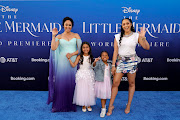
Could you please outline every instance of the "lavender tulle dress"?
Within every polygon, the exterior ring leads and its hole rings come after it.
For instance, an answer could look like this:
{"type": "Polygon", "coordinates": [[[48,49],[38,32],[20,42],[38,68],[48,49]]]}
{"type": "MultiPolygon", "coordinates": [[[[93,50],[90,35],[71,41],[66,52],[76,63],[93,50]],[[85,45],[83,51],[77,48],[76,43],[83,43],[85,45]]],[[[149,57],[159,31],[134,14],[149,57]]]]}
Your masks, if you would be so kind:
{"type": "MultiPolygon", "coordinates": [[[[67,53],[72,53],[76,51],[77,50],[79,50],[80,53],[80,47],[82,43],[83,42],[79,39],[74,38],[69,41],[67,41],[63,39],[56,39],[58,38],[54,39],[57,41],[59,40],[59,44],[58,48],[54,51],[50,50],[49,72],[49,79],[48,83],[49,91],[47,104],[53,103],[52,106],[52,112],[61,112],[76,111],[76,106],[77,105],[73,104],[73,98],[75,86],[75,74],[77,70],[77,67],[72,68],[66,56],[67,53]]],[[[71,59],[74,62],[77,56],[72,56],[71,59]]]]}

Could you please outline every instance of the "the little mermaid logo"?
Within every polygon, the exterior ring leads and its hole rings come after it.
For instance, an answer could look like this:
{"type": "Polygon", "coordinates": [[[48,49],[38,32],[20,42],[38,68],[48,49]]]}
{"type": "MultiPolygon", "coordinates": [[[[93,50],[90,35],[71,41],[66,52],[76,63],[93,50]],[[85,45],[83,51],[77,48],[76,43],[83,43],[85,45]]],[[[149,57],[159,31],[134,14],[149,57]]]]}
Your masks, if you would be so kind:
{"type": "Polygon", "coordinates": [[[17,8],[9,8],[9,6],[6,6],[0,5],[0,11],[3,12],[14,12],[16,14],[18,10],[17,8]]]}
{"type": "Polygon", "coordinates": [[[140,11],[139,9],[132,9],[131,7],[127,8],[129,7],[121,7],[124,8],[123,11],[125,13],[136,13],[138,15],[140,11]]]}

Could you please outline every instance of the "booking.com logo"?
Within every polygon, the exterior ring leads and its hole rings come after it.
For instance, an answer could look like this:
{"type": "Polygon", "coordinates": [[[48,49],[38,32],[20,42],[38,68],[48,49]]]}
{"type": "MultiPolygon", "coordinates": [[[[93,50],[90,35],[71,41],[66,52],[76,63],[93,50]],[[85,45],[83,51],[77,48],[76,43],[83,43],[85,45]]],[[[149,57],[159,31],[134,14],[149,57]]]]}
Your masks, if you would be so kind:
{"type": "Polygon", "coordinates": [[[0,63],[10,62],[17,63],[18,62],[18,58],[10,58],[0,57],[0,63]]]}

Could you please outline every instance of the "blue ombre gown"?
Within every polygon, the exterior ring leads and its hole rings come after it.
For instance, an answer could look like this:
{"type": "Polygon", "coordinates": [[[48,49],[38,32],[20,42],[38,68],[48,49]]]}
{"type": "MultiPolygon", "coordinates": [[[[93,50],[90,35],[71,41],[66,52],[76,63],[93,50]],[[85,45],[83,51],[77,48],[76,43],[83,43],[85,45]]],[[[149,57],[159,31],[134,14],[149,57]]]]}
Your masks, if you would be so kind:
{"type": "MultiPolygon", "coordinates": [[[[80,53],[80,48],[82,43],[83,42],[79,39],[74,38],[69,41],[67,41],[63,39],[56,39],[58,38],[54,39],[57,41],[59,40],[59,44],[58,48],[54,51],[50,50],[49,72],[49,80],[48,82],[49,92],[47,104],[51,104],[49,103],[52,102],[52,111],[55,112],[61,112],[76,111],[76,107],[74,103],[73,105],[73,98],[75,86],[75,74],[77,70],[77,67],[72,68],[66,56],[67,53],[72,53],[78,50],[80,53]]],[[[74,62],[77,56],[72,56],[71,59],[74,62]]]]}

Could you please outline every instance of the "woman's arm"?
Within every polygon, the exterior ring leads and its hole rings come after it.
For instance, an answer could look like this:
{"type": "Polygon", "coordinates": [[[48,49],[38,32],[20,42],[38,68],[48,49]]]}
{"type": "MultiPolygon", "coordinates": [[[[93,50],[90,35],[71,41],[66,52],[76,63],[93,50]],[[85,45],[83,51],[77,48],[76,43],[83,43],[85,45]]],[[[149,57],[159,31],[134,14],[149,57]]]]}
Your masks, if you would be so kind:
{"type": "Polygon", "coordinates": [[[58,34],[58,31],[57,28],[53,28],[53,31],[52,31],[52,41],[51,41],[51,48],[53,51],[57,49],[59,44],[59,41],[55,41],[55,38],[60,39],[61,38],[61,35],[57,35],[58,34]],[[57,36],[56,35],[57,35],[57,36]]]}
{"type": "Polygon", "coordinates": [[[116,38],[114,38],[114,46],[113,59],[112,64],[112,68],[111,72],[112,70],[112,75],[114,75],[116,70],[115,65],[118,53],[118,44],[116,40],[116,38]]]}
{"type": "Polygon", "coordinates": [[[73,68],[77,65],[80,59],[80,55],[78,55],[74,63],[72,62],[70,58],[68,59],[70,63],[73,68]]]}
{"type": "Polygon", "coordinates": [[[141,32],[140,30],[139,34],[138,42],[144,49],[149,50],[150,48],[150,46],[146,39],[145,34],[146,32],[144,28],[141,28],[141,32]]]}

